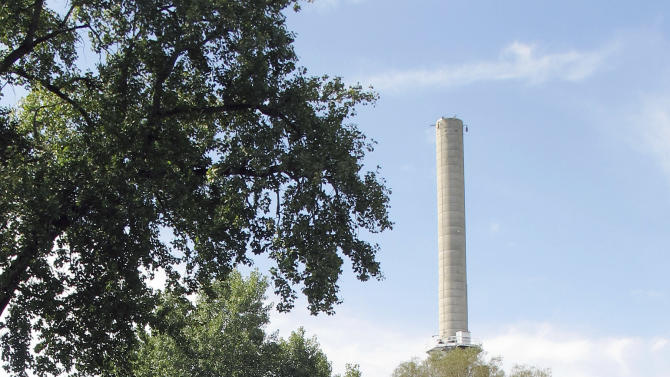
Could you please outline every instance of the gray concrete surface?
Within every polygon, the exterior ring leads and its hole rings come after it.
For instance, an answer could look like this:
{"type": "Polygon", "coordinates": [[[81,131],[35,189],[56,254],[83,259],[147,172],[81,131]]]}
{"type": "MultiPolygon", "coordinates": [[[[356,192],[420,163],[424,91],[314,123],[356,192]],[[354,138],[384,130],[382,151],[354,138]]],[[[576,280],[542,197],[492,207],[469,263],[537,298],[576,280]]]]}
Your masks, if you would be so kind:
{"type": "Polygon", "coordinates": [[[465,203],[464,196],[463,126],[461,119],[451,118],[440,118],[436,124],[437,168],[438,217],[439,289],[439,338],[446,340],[456,336],[459,331],[468,332],[467,286],[466,269],[465,203]]]}

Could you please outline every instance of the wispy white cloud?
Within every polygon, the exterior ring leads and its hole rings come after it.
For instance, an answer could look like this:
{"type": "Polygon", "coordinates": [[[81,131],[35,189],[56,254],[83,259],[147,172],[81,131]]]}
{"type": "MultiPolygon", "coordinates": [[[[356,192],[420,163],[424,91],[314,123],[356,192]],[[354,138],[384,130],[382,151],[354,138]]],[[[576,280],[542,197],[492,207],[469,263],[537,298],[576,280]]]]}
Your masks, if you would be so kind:
{"type": "Polygon", "coordinates": [[[665,296],[664,292],[658,290],[652,289],[634,289],[630,291],[630,292],[632,296],[640,297],[644,298],[655,299],[663,298],[665,296]]]}
{"type": "Polygon", "coordinates": [[[635,128],[629,130],[632,137],[628,139],[631,140],[634,146],[642,153],[647,154],[654,158],[660,167],[670,179],[670,95],[662,95],[654,96],[647,96],[642,102],[639,113],[632,116],[629,122],[635,128]]]}
{"type": "MultiPolygon", "coordinates": [[[[489,356],[502,356],[504,369],[509,370],[517,363],[552,369],[553,377],[638,377],[668,377],[670,368],[670,339],[660,337],[612,336],[594,336],[572,331],[550,323],[531,323],[507,326],[501,326],[502,330],[491,334],[474,334],[482,339],[482,345],[489,356]]],[[[397,365],[414,357],[424,358],[431,340],[415,328],[404,328],[341,313],[333,317],[310,317],[304,313],[273,314],[271,328],[278,328],[281,335],[285,336],[299,326],[304,326],[310,335],[316,335],[322,347],[333,364],[336,372],[342,372],[346,362],[359,363],[365,377],[388,377],[397,365]]]]}
{"type": "Polygon", "coordinates": [[[354,4],[362,2],[366,0],[313,0],[311,4],[307,4],[303,6],[303,8],[309,10],[324,11],[333,9],[344,4],[354,4]]]}
{"type": "Polygon", "coordinates": [[[490,227],[490,229],[489,229],[491,233],[499,233],[501,228],[499,223],[497,222],[491,222],[490,227]]]}
{"type": "Polygon", "coordinates": [[[368,83],[380,90],[389,89],[403,89],[415,87],[448,87],[471,84],[476,82],[489,81],[517,80],[532,84],[537,84],[551,80],[580,81],[590,76],[600,68],[607,57],[616,50],[616,46],[608,46],[592,51],[582,51],[572,50],[555,53],[545,53],[539,52],[536,46],[520,42],[514,42],[504,48],[497,59],[489,61],[481,61],[466,63],[459,65],[448,65],[427,69],[413,69],[402,71],[392,71],[371,76],[361,81],[368,83]]]}
{"type": "Polygon", "coordinates": [[[651,348],[652,352],[654,352],[661,351],[665,349],[669,342],[669,340],[664,338],[659,338],[654,341],[651,348]]]}
{"type": "Polygon", "coordinates": [[[553,377],[599,377],[603,376],[616,377],[642,376],[649,377],[667,377],[670,369],[670,347],[667,347],[668,340],[663,338],[650,338],[626,336],[595,337],[559,328],[550,324],[512,325],[500,333],[484,340],[483,346],[490,354],[502,356],[504,364],[508,367],[515,363],[529,364],[553,369],[553,377]]]}
{"type": "Polygon", "coordinates": [[[385,325],[381,322],[376,322],[350,315],[345,312],[340,312],[334,316],[310,316],[304,310],[297,308],[289,314],[272,313],[270,329],[278,329],[280,336],[285,337],[300,326],[305,328],[308,336],[316,336],[324,351],[333,364],[334,373],[343,373],[347,362],[360,364],[363,375],[367,377],[388,377],[399,363],[406,361],[415,356],[424,356],[430,342],[430,337],[400,326],[385,325]]]}

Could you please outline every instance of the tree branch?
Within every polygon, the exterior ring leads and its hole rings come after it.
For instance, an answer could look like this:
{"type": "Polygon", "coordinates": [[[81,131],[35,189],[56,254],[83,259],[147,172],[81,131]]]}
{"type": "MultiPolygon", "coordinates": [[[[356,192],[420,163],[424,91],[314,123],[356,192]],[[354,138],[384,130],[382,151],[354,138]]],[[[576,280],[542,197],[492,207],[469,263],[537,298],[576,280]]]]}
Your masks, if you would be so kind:
{"type": "Polygon", "coordinates": [[[56,30],[41,37],[34,40],[32,47],[33,48],[37,45],[55,37],[61,34],[73,31],[84,28],[88,28],[91,26],[88,24],[81,24],[83,25],[78,25],[63,29],[56,30]]]}
{"type": "Polygon", "coordinates": [[[16,68],[12,72],[32,82],[36,82],[38,83],[70,105],[77,111],[81,114],[88,126],[93,127],[94,123],[90,116],[82,106],[71,98],[61,91],[61,88],[55,86],[45,79],[38,78],[30,74],[21,68],[16,68]]]}
{"type": "Polygon", "coordinates": [[[222,174],[227,176],[234,175],[242,175],[246,176],[264,178],[272,176],[283,171],[277,166],[272,166],[267,169],[263,171],[258,171],[250,169],[246,167],[228,167],[220,172],[222,174]]]}
{"type": "Polygon", "coordinates": [[[161,111],[161,103],[163,92],[163,85],[169,77],[173,70],[177,60],[185,50],[175,50],[172,55],[168,57],[167,61],[156,75],[156,79],[154,85],[153,92],[152,105],[152,109],[149,123],[151,123],[151,118],[156,118],[161,111]]]}
{"type": "Polygon", "coordinates": [[[30,248],[19,254],[18,258],[14,260],[10,266],[0,275],[0,316],[4,312],[19,285],[22,280],[22,276],[25,272],[38,253],[39,250],[36,244],[34,247],[30,248]]]}
{"type": "Polygon", "coordinates": [[[209,115],[233,111],[252,110],[256,110],[267,116],[279,118],[290,124],[291,124],[290,120],[283,114],[279,111],[273,108],[267,106],[244,103],[232,103],[215,106],[177,106],[169,110],[158,112],[158,118],[164,118],[174,116],[208,115],[209,115]]]}
{"type": "Polygon", "coordinates": [[[254,170],[247,167],[227,167],[224,169],[217,172],[225,176],[239,175],[241,176],[259,178],[266,178],[274,176],[278,174],[284,174],[291,179],[298,182],[298,177],[284,165],[273,165],[264,170],[260,171],[254,170]]]}
{"type": "Polygon", "coordinates": [[[59,26],[61,29],[66,25],[67,21],[72,14],[76,5],[72,4],[69,9],[65,16],[63,18],[59,26]]]}
{"type": "Polygon", "coordinates": [[[186,106],[178,106],[166,111],[161,111],[158,115],[159,118],[165,118],[175,116],[207,115],[209,115],[234,111],[250,110],[255,108],[254,105],[243,103],[233,103],[231,104],[225,104],[217,106],[192,107],[186,106]]]}
{"type": "Polygon", "coordinates": [[[25,40],[20,46],[5,57],[0,64],[0,74],[8,72],[13,64],[19,59],[33,51],[33,50],[37,45],[55,37],[61,34],[83,28],[86,28],[90,26],[89,24],[83,24],[64,29],[56,30],[32,41],[28,43],[25,40]]]}
{"type": "Polygon", "coordinates": [[[40,19],[40,14],[43,10],[44,0],[37,0],[35,3],[32,16],[31,21],[24,40],[21,45],[6,56],[0,63],[0,74],[8,72],[13,64],[19,59],[33,51],[36,46],[60,35],[64,33],[71,32],[83,28],[91,27],[88,23],[67,28],[64,28],[74,9],[74,5],[72,5],[59,25],[59,29],[51,32],[39,38],[35,38],[35,34],[38,28],[40,19]]]}
{"type": "MultiPolygon", "coordinates": [[[[21,283],[26,278],[24,276],[30,265],[36,258],[44,247],[50,248],[56,238],[69,223],[68,219],[64,215],[47,224],[46,228],[51,230],[44,234],[40,235],[35,232],[29,238],[30,244],[26,245],[9,267],[0,274],[0,315],[1,317],[15,293],[21,283]]],[[[40,224],[36,229],[41,229],[44,224],[40,224]]]]}
{"type": "Polygon", "coordinates": [[[34,44],[33,38],[39,24],[40,14],[43,8],[44,0],[36,0],[34,6],[30,24],[26,33],[26,35],[20,46],[5,57],[0,64],[0,74],[7,72],[10,66],[23,56],[32,51],[34,44]]]}
{"type": "Polygon", "coordinates": [[[159,112],[156,117],[160,119],[175,116],[211,115],[215,114],[235,111],[252,110],[256,110],[267,116],[280,119],[286,123],[293,131],[296,135],[303,136],[303,134],[295,123],[290,120],[287,116],[277,109],[266,105],[256,105],[245,103],[231,103],[217,106],[204,106],[200,107],[194,106],[178,106],[168,110],[159,112]]]}

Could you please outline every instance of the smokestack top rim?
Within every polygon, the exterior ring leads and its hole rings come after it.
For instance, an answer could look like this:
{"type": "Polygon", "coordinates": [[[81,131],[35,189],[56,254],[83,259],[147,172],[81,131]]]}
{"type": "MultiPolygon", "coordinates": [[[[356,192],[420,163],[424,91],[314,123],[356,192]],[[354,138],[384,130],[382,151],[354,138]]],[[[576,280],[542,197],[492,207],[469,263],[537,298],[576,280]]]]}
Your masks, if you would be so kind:
{"type": "Polygon", "coordinates": [[[439,129],[443,127],[445,127],[451,129],[460,129],[464,128],[464,125],[462,120],[458,118],[452,117],[454,118],[450,118],[440,117],[436,122],[435,127],[439,129]]]}

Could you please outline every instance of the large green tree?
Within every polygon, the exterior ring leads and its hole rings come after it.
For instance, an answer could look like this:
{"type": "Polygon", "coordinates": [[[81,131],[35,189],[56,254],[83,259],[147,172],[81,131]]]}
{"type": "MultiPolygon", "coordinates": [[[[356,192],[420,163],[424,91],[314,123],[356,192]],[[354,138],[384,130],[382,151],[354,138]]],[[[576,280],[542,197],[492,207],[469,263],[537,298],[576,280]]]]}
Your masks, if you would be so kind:
{"type": "Polygon", "coordinates": [[[360,280],[381,276],[375,246],[358,235],[388,229],[388,190],[375,171],[364,171],[361,160],[373,147],[350,120],[357,106],[375,101],[375,94],[333,78],[309,76],[298,64],[283,12],[297,2],[290,0],[74,0],[61,3],[62,9],[50,9],[44,0],[0,1],[0,87],[4,96],[14,88],[24,88],[28,93],[21,102],[0,110],[0,340],[2,356],[8,371],[23,377],[28,369],[40,376],[75,371],[83,375],[98,374],[125,359],[132,348],[136,329],[164,320],[153,314],[158,295],[146,285],[157,271],[166,273],[168,289],[188,293],[207,288],[213,280],[225,278],[236,264],[251,264],[254,255],[263,254],[272,261],[271,278],[283,311],[291,308],[299,290],[306,295],[311,312],[330,312],[339,300],[337,283],[346,257],[360,280]]]}

